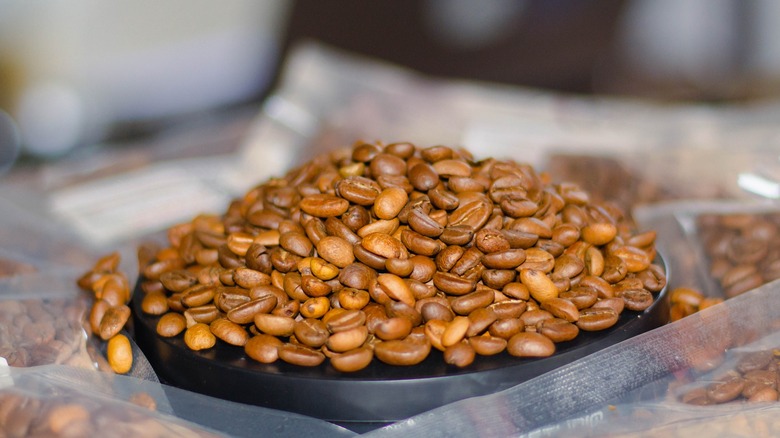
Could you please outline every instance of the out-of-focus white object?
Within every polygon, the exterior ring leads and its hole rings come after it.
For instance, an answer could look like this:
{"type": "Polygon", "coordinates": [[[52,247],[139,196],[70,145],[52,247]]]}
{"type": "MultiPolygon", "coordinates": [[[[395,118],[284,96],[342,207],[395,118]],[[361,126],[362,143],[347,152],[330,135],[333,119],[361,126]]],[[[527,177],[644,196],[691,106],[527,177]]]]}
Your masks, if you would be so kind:
{"type": "Polygon", "coordinates": [[[9,111],[19,124],[25,150],[38,155],[57,156],[80,144],[100,140],[105,131],[116,122],[141,121],[213,108],[247,99],[268,85],[276,65],[281,34],[289,3],[282,0],[231,0],[216,2],[201,0],[170,0],[163,2],[144,0],[129,2],[82,0],[68,2],[0,0],[0,62],[13,72],[18,87],[7,94],[14,96],[14,105],[9,111]]]}

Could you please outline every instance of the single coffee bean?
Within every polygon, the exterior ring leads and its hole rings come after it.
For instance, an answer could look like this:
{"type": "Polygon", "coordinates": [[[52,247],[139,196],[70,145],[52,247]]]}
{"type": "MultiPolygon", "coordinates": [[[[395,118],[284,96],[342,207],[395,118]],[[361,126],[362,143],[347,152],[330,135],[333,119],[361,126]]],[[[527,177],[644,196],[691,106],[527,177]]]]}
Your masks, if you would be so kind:
{"type": "Polygon", "coordinates": [[[374,355],[381,361],[390,365],[403,366],[411,366],[416,365],[423,361],[430,354],[431,343],[426,338],[425,342],[406,340],[394,340],[381,342],[375,345],[374,350],[374,355]]]}
{"type": "Polygon", "coordinates": [[[537,332],[547,337],[555,343],[568,341],[574,339],[579,333],[578,327],[574,324],[564,319],[556,318],[543,320],[538,328],[537,332]]]}
{"type": "Polygon", "coordinates": [[[323,194],[312,195],[302,199],[299,205],[302,211],[313,216],[323,218],[333,216],[339,216],[344,213],[349,207],[349,201],[333,195],[323,194]]]}
{"type": "Polygon", "coordinates": [[[488,290],[479,290],[454,298],[451,302],[451,310],[460,315],[467,315],[479,308],[483,308],[493,303],[494,295],[492,291],[488,290]]]}
{"type": "Polygon", "coordinates": [[[295,321],[292,317],[269,314],[258,314],[254,316],[254,325],[263,333],[275,336],[284,337],[288,337],[293,334],[294,330],[295,321]]]}
{"type": "Polygon", "coordinates": [[[464,340],[453,345],[446,347],[443,354],[445,363],[461,368],[471,365],[474,361],[476,354],[475,350],[468,341],[464,340]]]}
{"type": "Polygon", "coordinates": [[[364,369],[370,364],[373,359],[373,349],[366,347],[361,347],[339,354],[334,354],[329,360],[332,367],[341,372],[355,372],[364,369]]]}
{"type": "Polygon", "coordinates": [[[131,314],[130,308],[123,304],[118,306],[113,306],[107,309],[101,320],[99,328],[99,336],[106,341],[118,334],[124,327],[131,314]]]}
{"type": "Polygon", "coordinates": [[[651,293],[644,289],[631,289],[623,291],[618,294],[620,298],[622,298],[625,304],[625,308],[635,311],[643,311],[653,304],[653,298],[651,293]]]}
{"type": "Polygon", "coordinates": [[[625,303],[623,299],[619,297],[614,297],[612,298],[603,298],[599,300],[590,307],[595,308],[609,308],[613,310],[616,314],[620,315],[625,307],[625,303]]]}
{"type": "Polygon", "coordinates": [[[531,295],[536,301],[541,303],[547,300],[558,297],[558,289],[550,278],[542,271],[530,269],[520,269],[520,280],[528,289],[531,295]]]}
{"type": "Polygon", "coordinates": [[[741,393],[744,388],[745,381],[740,377],[733,375],[726,377],[707,386],[707,395],[709,399],[716,403],[724,403],[736,399],[741,393]]]}
{"type": "Polygon", "coordinates": [[[555,345],[550,339],[543,335],[538,333],[522,332],[514,335],[508,340],[507,347],[507,351],[510,355],[518,357],[547,357],[552,355],[555,351],[555,345]]]}
{"type": "Polygon", "coordinates": [[[611,308],[603,307],[594,307],[581,310],[579,318],[576,323],[578,328],[585,331],[598,331],[606,329],[613,326],[617,323],[619,315],[616,311],[611,308]]]}
{"type": "Polygon", "coordinates": [[[216,338],[210,330],[208,325],[201,323],[197,323],[185,330],[184,338],[185,344],[192,350],[197,351],[212,348],[216,343],[216,338]]]}
{"type": "Polygon", "coordinates": [[[245,353],[251,358],[261,363],[273,363],[279,358],[278,351],[283,344],[281,340],[274,336],[263,334],[259,334],[248,339],[244,347],[245,353]]]}
{"type": "Polygon", "coordinates": [[[248,334],[242,326],[225,318],[218,318],[211,322],[209,327],[212,333],[218,338],[231,345],[240,346],[244,346],[249,338],[248,334]]]}
{"type": "Polygon", "coordinates": [[[433,276],[432,280],[437,288],[449,294],[459,296],[467,294],[475,289],[476,282],[453,273],[437,271],[433,276]]]}
{"type": "Polygon", "coordinates": [[[330,263],[340,268],[344,268],[354,262],[354,255],[352,245],[344,239],[333,236],[326,236],[319,241],[316,246],[318,255],[330,263]]]}
{"type": "Polygon", "coordinates": [[[132,348],[129,340],[124,334],[117,334],[108,340],[107,347],[107,359],[112,370],[118,374],[126,374],[131,370],[133,362],[132,348]]]}
{"type": "Polygon", "coordinates": [[[239,305],[231,309],[227,313],[227,318],[231,321],[238,324],[249,324],[253,322],[255,314],[268,313],[276,307],[277,303],[277,298],[273,295],[269,294],[239,305]]]}
{"type": "Polygon", "coordinates": [[[576,322],[579,318],[579,310],[571,301],[561,298],[552,298],[541,303],[542,309],[547,310],[556,317],[571,322],[576,322]]]}
{"type": "Polygon", "coordinates": [[[325,359],[325,355],[322,353],[309,347],[302,345],[289,343],[285,343],[278,348],[278,357],[285,362],[295,365],[310,367],[314,367],[320,365],[325,359]]]}
{"type": "Polygon", "coordinates": [[[163,337],[174,337],[181,333],[186,327],[186,322],[185,318],[182,314],[174,312],[168,312],[160,317],[157,323],[156,328],[157,334],[163,337]]]}

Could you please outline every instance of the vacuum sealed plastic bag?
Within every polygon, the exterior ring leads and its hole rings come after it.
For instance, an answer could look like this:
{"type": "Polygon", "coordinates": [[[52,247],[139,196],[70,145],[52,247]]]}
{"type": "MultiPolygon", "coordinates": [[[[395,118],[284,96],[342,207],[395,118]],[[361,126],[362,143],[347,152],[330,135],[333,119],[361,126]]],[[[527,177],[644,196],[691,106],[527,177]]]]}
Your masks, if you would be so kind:
{"type": "Polygon", "coordinates": [[[775,281],[683,319],[625,341],[515,387],[492,395],[464,400],[414,417],[368,434],[368,436],[417,436],[421,437],[468,436],[608,436],[619,433],[637,433],[669,427],[682,421],[693,421],[700,417],[713,418],[730,409],[734,415],[744,415],[758,409],[758,405],[748,404],[720,405],[712,410],[683,403],[674,398],[675,391],[684,383],[691,383],[699,373],[706,373],[728,361],[731,356],[757,340],[777,332],[780,318],[780,282],[775,281]],[[638,421],[639,415],[649,415],[642,409],[633,404],[652,405],[657,413],[642,421],[638,421]]]}
{"type": "Polygon", "coordinates": [[[222,401],[151,382],[114,374],[96,373],[76,368],[57,366],[22,368],[0,367],[0,431],[11,437],[48,433],[52,436],[112,436],[205,437],[224,436],[247,437],[261,435],[300,437],[347,437],[355,434],[323,421],[287,413],[222,401]]]}

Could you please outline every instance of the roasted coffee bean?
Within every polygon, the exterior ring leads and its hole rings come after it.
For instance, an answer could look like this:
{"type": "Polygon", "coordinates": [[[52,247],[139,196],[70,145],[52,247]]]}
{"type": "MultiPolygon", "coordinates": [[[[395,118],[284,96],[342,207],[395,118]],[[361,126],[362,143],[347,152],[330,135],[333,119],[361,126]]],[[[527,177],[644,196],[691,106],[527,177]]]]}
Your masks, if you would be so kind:
{"type": "Polygon", "coordinates": [[[453,312],[449,307],[437,302],[426,302],[419,310],[424,321],[436,320],[451,321],[455,316],[453,312]]]}
{"type": "Polygon", "coordinates": [[[248,334],[242,326],[224,318],[218,318],[210,323],[209,327],[212,333],[218,338],[231,345],[240,346],[244,346],[248,339],[248,334]]]}
{"type": "Polygon", "coordinates": [[[133,363],[133,359],[132,348],[129,340],[124,334],[117,334],[108,340],[107,347],[107,359],[112,370],[118,374],[126,374],[131,370],[133,363]]]}
{"type": "Polygon", "coordinates": [[[446,347],[443,354],[445,363],[461,368],[471,365],[475,359],[476,352],[475,350],[468,341],[462,341],[446,347]]]}
{"type": "Polygon", "coordinates": [[[519,318],[507,318],[505,319],[498,319],[489,326],[488,331],[491,336],[497,337],[505,339],[509,339],[516,334],[524,331],[527,326],[523,320],[519,318]]]}
{"type": "Polygon", "coordinates": [[[375,357],[386,364],[401,366],[410,366],[418,364],[428,357],[431,347],[431,343],[427,340],[423,342],[407,340],[393,340],[381,342],[375,345],[374,350],[375,357]]]}
{"type": "Polygon", "coordinates": [[[106,341],[118,334],[124,327],[131,314],[130,308],[123,304],[118,306],[113,306],[107,309],[100,322],[99,329],[99,336],[106,341]]]}
{"type": "Polygon", "coordinates": [[[251,358],[262,363],[274,363],[279,357],[278,351],[283,344],[281,340],[274,336],[263,334],[259,334],[249,338],[244,346],[245,353],[251,358]]]}
{"type": "Polygon", "coordinates": [[[492,291],[488,290],[479,290],[457,297],[450,302],[452,311],[460,315],[467,315],[479,308],[483,308],[493,303],[494,295],[492,291]]]}
{"type": "Polygon", "coordinates": [[[186,329],[184,336],[184,341],[188,348],[197,351],[212,348],[216,343],[216,337],[211,332],[208,325],[201,323],[196,323],[196,324],[186,329]]]}
{"type": "Polygon", "coordinates": [[[543,335],[538,333],[523,332],[513,335],[508,341],[506,349],[510,355],[520,357],[547,357],[552,355],[555,351],[555,345],[550,339],[543,335]]]}
{"type": "Polygon", "coordinates": [[[344,239],[333,236],[326,236],[319,241],[316,246],[318,255],[330,263],[340,268],[343,268],[354,262],[354,255],[352,245],[344,239]]]}
{"type": "Polygon", "coordinates": [[[491,356],[502,352],[506,349],[507,343],[506,339],[490,336],[474,336],[469,338],[468,339],[469,343],[477,354],[484,356],[491,356]]]}
{"type": "Polygon", "coordinates": [[[182,314],[174,312],[170,312],[161,316],[157,323],[156,328],[157,334],[163,337],[174,337],[181,333],[186,327],[186,322],[185,318],[182,314]]]}
{"type": "Polygon", "coordinates": [[[355,372],[365,368],[370,364],[373,359],[373,350],[368,347],[361,347],[339,354],[335,354],[330,357],[330,364],[337,370],[343,372],[355,372]]]}
{"type": "Polygon", "coordinates": [[[309,347],[302,345],[289,343],[285,343],[278,347],[278,357],[282,360],[290,364],[308,367],[314,367],[320,365],[325,359],[325,355],[322,353],[309,347]]]}
{"type": "Polygon", "coordinates": [[[580,315],[576,323],[577,327],[585,331],[597,331],[606,329],[613,326],[617,323],[619,316],[617,312],[611,308],[605,307],[590,307],[592,308],[580,310],[580,315]]]}
{"type": "Polygon", "coordinates": [[[568,341],[574,339],[579,333],[579,328],[571,322],[564,319],[556,318],[543,320],[538,327],[537,332],[547,337],[555,343],[568,341]]]}
{"type": "Polygon", "coordinates": [[[293,334],[294,330],[295,321],[292,317],[270,314],[258,314],[254,316],[254,325],[263,333],[280,337],[288,337],[293,334]]]}
{"type": "Polygon", "coordinates": [[[716,403],[724,403],[736,399],[741,393],[744,388],[745,382],[740,376],[732,375],[724,378],[707,386],[707,395],[709,399],[716,403]]]}
{"type": "Polygon", "coordinates": [[[635,311],[643,311],[649,307],[653,302],[652,294],[648,291],[644,289],[631,289],[620,292],[618,297],[622,298],[625,304],[625,308],[635,311]]]}
{"type": "Polygon", "coordinates": [[[541,305],[542,309],[546,310],[556,317],[570,322],[576,322],[579,318],[579,309],[571,301],[561,298],[552,298],[542,302],[541,305]]]}

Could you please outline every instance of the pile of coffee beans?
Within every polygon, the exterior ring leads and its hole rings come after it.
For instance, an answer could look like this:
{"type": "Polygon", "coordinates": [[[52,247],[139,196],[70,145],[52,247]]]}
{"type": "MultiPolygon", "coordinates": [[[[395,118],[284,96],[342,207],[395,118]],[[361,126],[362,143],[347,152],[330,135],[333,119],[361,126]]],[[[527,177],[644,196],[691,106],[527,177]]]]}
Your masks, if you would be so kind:
{"type": "Polygon", "coordinates": [[[85,312],[85,306],[80,300],[60,299],[34,299],[22,300],[8,299],[0,301],[0,357],[4,358],[9,366],[22,367],[56,364],[65,364],[85,368],[92,368],[92,363],[83,335],[84,331],[80,323],[85,312]]]}
{"type": "Polygon", "coordinates": [[[778,373],[780,373],[780,349],[772,348],[743,354],[737,361],[733,369],[724,372],[714,379],[708,378],[709,383],[705,386],[699,386],[682,394],[679,399],[684,403],[698,405],[708,405],[742,401],[753,402],[776,402],[778,398],[778,373]]]}
{"type": "Polygon", "coordinates": [[[0,392],[0,430],[3,437],[30,437],[35,436],[58,437],[76,437],[97,436],[130,437],[144,436],[167,437],[213,437],[218,436],[197,427],[187,425],[177,420],[171,421],[150,412],[156,409],[155,400],[145,393],[135,393],[128,401],[145,409],[139,409],[132,405],[129,410],[127,404],[88,397],[59,390],[53,394],[32,395],[26,392],[7,389],[0,392]]]}
{"type": "Polygon", "coordinates": [[[468,152],[444,146],[421,148],[409,143],[358,143],[349,149],[321,155],[281,177],[270,179],[231,203],[224,214],[204,214],[168,229],[168,246],[157,250],[149,264],[142,264],[141,307],[146,314],[158,316],[157,333],[164,337],[180,336],[192,350],[208,349],[221,342],[243,348],[250,358],[267,364],[278,360],[303,366],[316,366],[327,360],[337,371],[359,371],[375,359],[391,365],[410,366],[425,360],[432,348],[442,350],[445,362],[462,368],[472,363],[477,355],[509,354],[520,357],[544,357],[554,354],[557,343],[572,340],[582,331],[602,331],[616,324],[621,312],[647,310],[666,283],[665,273],[655,261],[655,231],[638,232],[621,209],[607,202],[595,202],[575,183],[554,183],[528,165],[491,158],[476,161],[468,152]]]}
{"type": "Polygon", "coordinates": [[[131,370],[133,362],[132,346],[126,335],[120,333],[127,323],[131,315],[131,311],[128,305],[131,296],[129,284],[126,274],[118,269],[121,257],[118,252],[114,252],[99,259],[92,268],[81,276],[77,281],[79,287],[94,294],[94,300],[88,316],[88,324],[92,334],[107,342],[107,350],[106,354],[109,366],[115,373],[126,374],[131,370]]]}
{"type": "Polygon", "coordinates": [[[703,214],[697,217],[697,229],[706,254],[710,263],[710,272],[713,278],[717,280],[726,298],[731,298],[776,279],[780,278],[780,212],[752,214],[748,213],[736,214],[703,214]]]}

